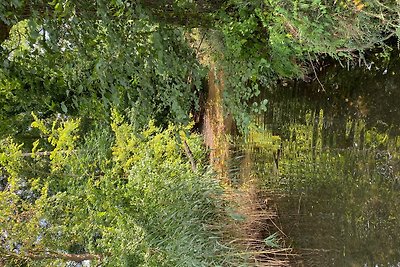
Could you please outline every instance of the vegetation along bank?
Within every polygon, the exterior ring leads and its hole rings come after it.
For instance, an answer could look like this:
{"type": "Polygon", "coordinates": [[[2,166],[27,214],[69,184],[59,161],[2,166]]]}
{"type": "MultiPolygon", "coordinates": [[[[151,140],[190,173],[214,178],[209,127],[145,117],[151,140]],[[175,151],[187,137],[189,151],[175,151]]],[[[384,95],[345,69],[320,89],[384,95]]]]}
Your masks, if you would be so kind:
{"type": "MultiPolygon", "coordinates": [[[[318,77],[326,62],[336,62],[344,67],[355,65],[369,66],[378,57],[384,64],[399,54],[393,50],[398,43],[400,6],[397,1],[361,0],[324,1],[320,0],[257,0],[253,1],[231,0],[145,0],[141,1],[107,0],[14,0],[0,2],[0,266],[70,266],[81,263],[97,266],[239,266],[254,265],[257,248],[236,240],[246,239],[247,233],[237,232],[245,219],[240,213],[253,214],[250,209],[240,211],[227,169],[231,139],[226,134],[248,135],[250,122],[258,115],[268,109],[268,99],[261,96],[279,81],[297,79],[318,81],[321,91],[327,90],[318,77]]],[[[260,200],[256,182],[248,181],[248,199],[260,200]]],[[[263,244],[262,250],[273,249],[277,246],[272,237],[263,244]]],[[[242,229],[266,227],[263,220],[242,229]]],[[[287,264],[279,259],[274,263],[267,261],[258,264],[287,264]]],[[[274,215],[255,212],[265,219],[274,215]]]]}

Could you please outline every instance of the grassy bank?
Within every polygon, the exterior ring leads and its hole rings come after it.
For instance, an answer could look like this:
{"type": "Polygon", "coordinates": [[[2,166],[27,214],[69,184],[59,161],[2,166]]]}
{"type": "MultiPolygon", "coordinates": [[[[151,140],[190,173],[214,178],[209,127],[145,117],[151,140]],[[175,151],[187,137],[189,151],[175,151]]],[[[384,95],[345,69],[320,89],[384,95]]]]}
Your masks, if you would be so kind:
{"type": "Polygon", "coordinates": [[[5,245],[1,246],[0,261],[4,266],[58,266],[80,261],[90,261],[92,266],[99,264],[106,266],[239,266],[241,256],[227,245],[227,236],[223,237],[226,225],[226,201],[222,198],[223,192],[214,176],[203,163],[207,161],[200,137],[192,134],[188,137],[173,126],[163,130],[150,123],[143,131],[138,132],[118,114],[114,114],[112,125],[99,127],[79,137],[79,120],[68,120],[55,122],[35,120],[33,127],[39,129],[43,137],[35,144],[33,154],[22,153],[21,147],[9,139],[1,141],[0,158],[2,183],[7,185],[0,193],[0,224],[5,245]],[[197,164],[194,172],[182,145],[184,138],[197,164]]]}

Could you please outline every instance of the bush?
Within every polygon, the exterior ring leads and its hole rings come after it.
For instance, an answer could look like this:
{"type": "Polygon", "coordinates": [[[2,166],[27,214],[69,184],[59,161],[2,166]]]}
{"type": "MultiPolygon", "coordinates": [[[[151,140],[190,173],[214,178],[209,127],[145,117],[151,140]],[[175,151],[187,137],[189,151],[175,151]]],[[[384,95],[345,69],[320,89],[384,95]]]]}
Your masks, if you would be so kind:
{"type": "MultiPolygon", "coordinates": [[[[218,222],[223,211],[222,190],[206,167],[200,165],[194,172],[184,153],[181,140],[187,136],[180,133],[177,127],[171,126],[163,130],[151,123],[141,132],[134,131],[132,126],[115,113],[111,126],[100,126],[82,138],[78,138],[78,121],[70,120],[53,123],[52,129],[45,130],[46,125],[37,119],[33,125],[47,133],[48,141],[42,140],[34,145],[35,151],[30,158],[19,151],[20,147],[9,141],[1,143],[0,154],[2,175],[7,178],[8,185],[0,193],[1,203],[12,203],[12,205],[0,205],[0,231],[2,240],[0,247],[2,253],[1,260],[11,264],[16,261],[25,261],[35,266],[59,265],[63,262],[71,262],[72,256],[90,260],[102,261],[105,266],[231,266],[226,256],[229,249],[221,245],[218,222]],[[55,148],[49,153],[40,152],[40,143],[45,148],[49,143],[55,148]],[[36,193],[30,198],[23,197],[21,191],[36,193]]],[[[198,136],[192,135],[186,138],[197,162],[201,163],[205,155],[198,136]]]]}

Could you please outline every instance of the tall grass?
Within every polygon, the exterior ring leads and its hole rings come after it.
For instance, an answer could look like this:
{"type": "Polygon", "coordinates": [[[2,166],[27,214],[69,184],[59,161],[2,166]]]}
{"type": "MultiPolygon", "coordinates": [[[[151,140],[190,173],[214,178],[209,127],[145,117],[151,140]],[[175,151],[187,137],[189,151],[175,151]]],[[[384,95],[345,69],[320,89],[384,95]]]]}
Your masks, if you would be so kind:
{"type": "MultiPolygon", "coordinates": [[[[53,142],[67,142],[71,153],[59,153],[57,157],[37,156],[34,160],[22,157],[20,152],[13,155],[26,163],[19,165],[32,171],[17,169],[4,175],[19,176],[15,181],[24,181],[26,191],[36,192],[35,200],[22,197],[18,191],[7,190],[0,193],[3,200],[20,204],[13,206],[1,206],[10,216],[0,221],[0,232],[7,234],[5,243],[18,245],[17,250],[11,246],[0,247],[3,254],[0,259],[5,265],[26,264],[33,266],[61,266],[67,264],[68,255],[93,255],[91,265],[112,266],[174,267],[181,266],[241,266],[239,257],[235,255],[235,250],[223,244],[224,221],[227,203],[222,197],[223,191],[213,173],[201,162],[206,162],[204,149],[199,136],[181,134],[178,128],[172,126],[166,129],[161,129],[151,124],[143,131],[134,131],[130,124],[115,118],[111,127],[99,127],[78,140],[76,131],[69,131],[66,135],[67,124],[53,129],[57,134],[53,142]],[[194,172],[182,146],[183,137],[191,149],[198,166],[194,172]],[[22,221],[20,214],[30,217],[22,221]],[[6,219],[9,224],[2,224],[6,219]]],[[[6,156],[6,149],[0,148],[1,155],[6,156]]],[[[42,139],[43,147],[50,147],[42,139]]],[[[54,147],[63,148],[57,143],[54,147]]]]}

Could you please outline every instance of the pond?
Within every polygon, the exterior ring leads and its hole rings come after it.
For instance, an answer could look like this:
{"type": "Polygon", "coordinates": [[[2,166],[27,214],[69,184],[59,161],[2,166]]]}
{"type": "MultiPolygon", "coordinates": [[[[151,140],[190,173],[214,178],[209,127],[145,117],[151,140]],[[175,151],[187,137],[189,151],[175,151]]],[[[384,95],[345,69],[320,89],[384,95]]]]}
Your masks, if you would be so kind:
{"type": "MultiPolygon", "coordinates": [[[[400,266],[400,85],[399,60],[396,58],[378,67],[372,64],[367,68],[353,67],[349,70],[331,63],[320,76],[323,89],[319,82],[283,82],[277,87],[263,93],[269,101],[268,111],[258,117],[258,124],[252,128],[245,151],[251,154],[251,173],[246,175],[257,176],[265,190],[269,190],[278,213],[277,225],[285,235],[285,245],[293,248],[292,266],[400,266]]],[[[233,182],[240,182],[240,176],[231,175],[233,182]]]]}

